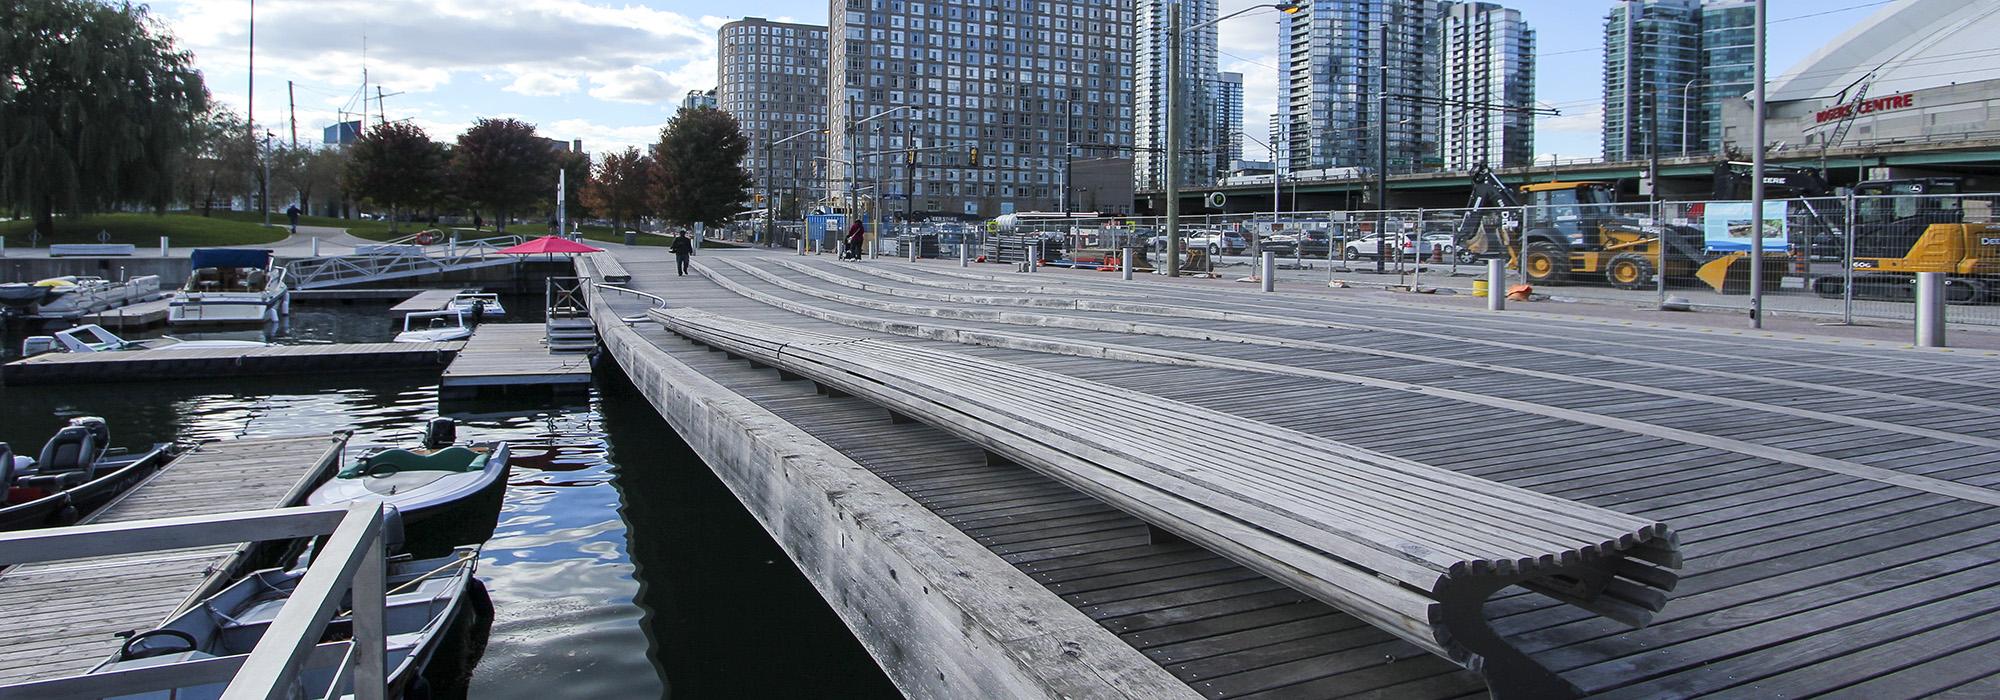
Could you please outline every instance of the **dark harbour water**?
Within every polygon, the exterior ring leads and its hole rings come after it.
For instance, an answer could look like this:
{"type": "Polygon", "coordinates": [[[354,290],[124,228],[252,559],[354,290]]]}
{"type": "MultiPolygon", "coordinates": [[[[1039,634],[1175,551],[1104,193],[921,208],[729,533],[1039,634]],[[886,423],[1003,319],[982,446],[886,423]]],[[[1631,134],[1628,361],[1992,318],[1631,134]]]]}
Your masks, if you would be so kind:
{"type": "MultiPolygon", "coordinates": [[[[765,532],[614,366],[604,366],[589,397],[564,406],[516,398],[447,403],[442,413],[459,420],[461,440],[509,440],[516,462],[498,530],[486,546],[478,574],[490,589],[496,608],[489,646],[474,675],[471,698],[894,698],[897,693],[852,636],[765,532]]],[[[439,412],[435,379],[420,374],[371,378],[340,375],[311,378],[244,378],[213,381],[0,388],[0,438],[30,453],[69,417],[100,414],[110,422],[114,445],[137,447],[153,442],[319,433],[351,427],[355,444],[415,441],[422,421],[439,412]]],[[[322,323],[367,325],[381,310],[322,323]]]]}

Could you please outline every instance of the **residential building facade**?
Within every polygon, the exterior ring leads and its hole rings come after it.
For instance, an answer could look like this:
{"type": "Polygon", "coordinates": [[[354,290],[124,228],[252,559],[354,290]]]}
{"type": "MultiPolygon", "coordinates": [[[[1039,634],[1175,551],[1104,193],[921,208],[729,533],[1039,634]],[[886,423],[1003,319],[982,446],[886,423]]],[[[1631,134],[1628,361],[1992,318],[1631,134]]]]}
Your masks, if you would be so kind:
{"type": "Polygon", "coordinates": [[[1226,177],[1232,168],[1232,163],[1243,159],[1245,146],[1244,123],[1244,75],[1238,72],[1219,72],[1215,84],[1214,106],[1215,110],[1213,120],[1217,134],[1215,155],[1212,159],[1214,164],[1209,176],[1214,179],[1226,177]]]}
{"type": "Polygon", "coordinates": [[[828,115],[828,180],[838,192],[822,200],[831,208],[853,201],[865,208],[878,191],[892,218],[906,207],[915,214],[990,217],[1017,211],[1054,210],[1061,207],[1066,143],[1081,144],[1076,157],[1121,155],[1134,144],[1134,0],[831,0],[829,92],[821,110],[828,115]]]}
{"type": "Polygon", "coordinates": [[[1435,73],[1436,48],[1429,39],[1434,0],[1317,0],[1297,14],[1281,15],[1281,41],[1286,49],[1281,61],[1284,101],[1281,108],[1283,169],[1295,171],[1342,167],[1377,167],[1377,136],[1386,125],[1388,171],[1410,172],[1420,168],[1435,154],[1434,107],[1422,99],[1435,73]],[[1377,116],[1386,96],[1387,120],[1377,116]]]}
{"type": "MultiPolygon", "coordinates": [[[[1678,147],[1677,154],[1715,153],[1721,150],[1724,106],[1732,101],[1742,101],[1754,88],[1755,0],[1710,0],[1702,8],[1701,45],[1702,57],[1701,74],[1691,90],[1698,98],[1693,105],[1684,105],[1680,114],[1683,124],[1681,141],[1662,143],[1665,150],[1678,147]]],[[[1683,92],[1689,92],[1688,86],[1683,86],[1683,92]]]]}
{"type": "Polygon", "coordinates": [[[1685,87],[1702,76],[1702,8],[1700,0],[1629,0],[1614,5],[1604,20],[1604,101],[1603,158],[1614,161],[1643,159],[1656,150],[1667,156],[1677,153],[1684,133],[1698,127],[1691,117],[1699,111],[1689,104],[1685,87]]]}
{"type": "Polygon", "coordinates": [[[1468,170],[1483,163],[1496,168],[1529,165],[1534,157],[1534,117],[1527,110],[1534,106],[1535,34],[1518,11],[1487,2],[1443,2],[1435,25],[1438,65],[1436,89],[1424,92],[1442,99],[1437,107],[1438,143],[1445,170],[1468,170]]]}
{"type": "MultiPolygon", "coordinates": [[[[1163,189],[1166,175],[1165,160],[1167,99],[1166,58],[1169,48],[1170,6],[1179,5],[1181,28],[1211,23],[1217,18],[1217,0],[1137,0],[1138,44],[1134,57],[1136,102],[1134,169],[1136,184],[1142,189],[1163,189]]],[[[1181,107],[1180,180],[1183,184],[1207,183],[1213,179],[1217,136],[1217,29],[1212,23],[1183,33],[1178,65],[1181,107]]]]}
{"type": "Polygon", "coordinates": [[[780,212],[803,212],[814,198],[822,169],[817,159],[826,145],[818,131],[826,127],[828,34],[824,26],[772,22],[761,18],[747,18],[723,25],[718,31],[718,86],[713,97],[714,105],[736,117],[750,146],[743,165],[753,179],[752,191],[758,202],[767,203],[780,212]],[[766,145],[803,133],[771,149],[766,145]]]}
{"type": "Polygon", "coordinates": [[[679,109],[683,110],[704,107],[719,107],[716,89],[712,88],[708,90],[692,90],[685,94],[680,103],[679,109]]]}

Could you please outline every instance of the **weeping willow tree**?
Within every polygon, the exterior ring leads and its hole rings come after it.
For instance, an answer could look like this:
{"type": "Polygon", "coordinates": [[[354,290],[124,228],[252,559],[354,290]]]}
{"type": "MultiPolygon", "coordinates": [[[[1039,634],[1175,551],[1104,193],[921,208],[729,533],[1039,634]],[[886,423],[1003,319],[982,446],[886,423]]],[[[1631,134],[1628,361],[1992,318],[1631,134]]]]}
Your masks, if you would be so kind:
{"type": "Polygon", "coordinates": [[[197,124],[208,109],[208,96],[199,73],[191,67],[191,55],[176,48],[172,37],[141,6],[108,4],[86,0],[9,0],[0,4],[0,114],[0,198],[11,212],[31,212],[38,232],[45,237],[54,235],[54,215],[77,216],[125,204],[141,204],[163,211],[173,196],[176,167],[197,136],[197,124]]]}

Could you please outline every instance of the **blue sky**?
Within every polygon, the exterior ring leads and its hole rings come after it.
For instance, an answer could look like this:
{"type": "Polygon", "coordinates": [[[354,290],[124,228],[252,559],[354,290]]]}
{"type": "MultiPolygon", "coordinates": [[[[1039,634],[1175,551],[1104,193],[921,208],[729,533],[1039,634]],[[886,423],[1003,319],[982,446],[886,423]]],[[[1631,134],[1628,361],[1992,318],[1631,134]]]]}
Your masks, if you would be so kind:
{"type": "MultiPolygon", "coordinates": [[[[294,82],[300,138],[313,139],[344,110],[358,112],[364,49],[371,83],[383,90],[389,119],[410,119],[441,139],[451,139],[481,116],[511,116],[535,123],[546,137],[581,140],[593,152],[652,142],[686,90],[711,88],[715,82],[715,31],[751,4],[762,18],[825,23],[827,0],[763,0],[753,3],[706,0],[265,0],[257,3],[255,117],[287,139],[287,81],[294,82]]],[[[1567,158],[1599,155],[1602,19],[1612,0],[1503,0],[1502,5],[1519,9],[1539,34],[1538,100],[1564,113],[1538,121],[1537,152],[1567,158]]],[[[242,112],[247,102],[249,0],[157,0],[149,5],[195,55],[214,95],[242,112]]],[[[1886,0],[1769,0],[1770,73],[1774,77],[1890,2],[1886,0]]],[[[1246,74],[1246,132],[1262,135],[1275,95],[1275,17],[1255,12],[1222,25],[1222,68],[1246,74]]],[[[1256,0],[1220,0],[1224,12],[1260,3],[1256,0]]]]}

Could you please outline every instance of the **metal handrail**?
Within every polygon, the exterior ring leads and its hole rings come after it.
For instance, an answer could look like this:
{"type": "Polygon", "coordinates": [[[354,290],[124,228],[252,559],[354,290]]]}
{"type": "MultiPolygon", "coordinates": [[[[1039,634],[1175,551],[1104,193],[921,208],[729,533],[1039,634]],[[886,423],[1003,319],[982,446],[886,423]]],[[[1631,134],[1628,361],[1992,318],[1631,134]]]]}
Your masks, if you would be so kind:
{"type": "Polygon", "coordinates": [[[207,546],[330,535],[289,598],[248,655],[189,665],[175,664],[115,673],[75,676],[0,687],[0,698],[100,697],[137,694],[229,680],[223,698],[235,700],[291,697],[300,671],[308,665],[341,658],[342,669],[323,697],[341,697],[345,680],[352,678],[354,696],[363,700],[379,700],[387,694],[386,629],[384,618],[386,567],[382,538],[383,510],[379,502],[355,505],[285,508],[0,533],[0,566],[207,546]],[[318,641],[349,591],[353,600],[351,644],[320,645],[318,641]]]}
{"type": "MultiPolygon", "coordinates": [[[[433,255],[427,248],[405,245],[388,254],[325,256],[294,259],[288,266],[299,288],[393,274],[403,275],[442,272],[473,265],[498,264],[491,256],[504,248],[522,242],[519,236],[509,235],[449,243],[443,254],[433,255]],[[409,252],[408,247],[417,247],[416,252],[409,252]]],[[[392,241],[381,245],[393,246],[400,245],[392,241]]]]}
{"type": "Polygon", "coordinates": [[[668,300],[660,296],[622,286],[605,283],[591,283],[594,288],[613,291],[635,295],[651,300],[654,304],[654,308],[667,308],[671,305],[668,300]]]}

